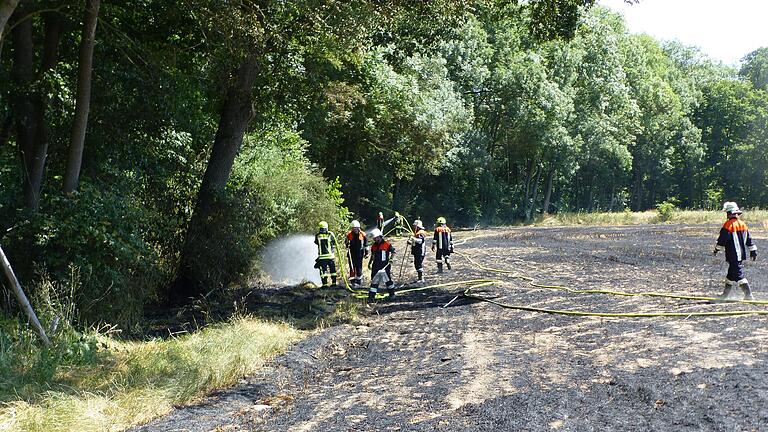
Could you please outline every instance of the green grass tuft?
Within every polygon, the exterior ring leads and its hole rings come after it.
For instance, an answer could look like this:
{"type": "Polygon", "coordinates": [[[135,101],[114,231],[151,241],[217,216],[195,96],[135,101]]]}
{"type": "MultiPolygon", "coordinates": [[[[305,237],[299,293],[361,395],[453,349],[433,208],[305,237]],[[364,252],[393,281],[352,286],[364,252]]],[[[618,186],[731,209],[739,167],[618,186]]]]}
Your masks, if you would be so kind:
{"type": "Polygon", "coordinates": [[[21,395],[14,386],[4,385],[0,397],[5,402],[0,409],[0,431],[54,432],[59,431],[119,431],[169,412],[173,406],[192,402],[214,390],[232,385],[243,377],[254,373],[271,357],[285,350],[305,334],[285,324],[272,323],[249,317],[241,317],[224,324],[215,325],[195,333],[164,340],[152,340],[144,342],[124,342],[102,335],[95,336],[101,348],[92,362],[81,365],[60,366],[51,380],[26,384],[26,389],[21,395]]]}

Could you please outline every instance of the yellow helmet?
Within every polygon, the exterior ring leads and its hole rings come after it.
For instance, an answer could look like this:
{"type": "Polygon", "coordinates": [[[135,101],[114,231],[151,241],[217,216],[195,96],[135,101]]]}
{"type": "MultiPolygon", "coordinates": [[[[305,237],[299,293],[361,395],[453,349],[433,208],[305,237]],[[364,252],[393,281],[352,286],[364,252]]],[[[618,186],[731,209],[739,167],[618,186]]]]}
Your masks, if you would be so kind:
{"type": "Polygon", "coordinates": [[[327,230],[329,226],[327,222],[325,221],[320,221],[318,224],[318,228],[321,229],[327,230]]]}
{"type": "Polygon", "coordinates": [[[437,218],[437,223],[440,224],[446,224],[446,220],[443,216],[437,218]]]}

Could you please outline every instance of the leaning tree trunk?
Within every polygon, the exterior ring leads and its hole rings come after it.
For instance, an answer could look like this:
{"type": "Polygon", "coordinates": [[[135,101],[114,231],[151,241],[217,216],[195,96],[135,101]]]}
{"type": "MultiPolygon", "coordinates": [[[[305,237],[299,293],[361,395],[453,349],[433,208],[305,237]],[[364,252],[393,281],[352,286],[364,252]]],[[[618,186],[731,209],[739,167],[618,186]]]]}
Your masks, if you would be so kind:
{"type": "Polygon", "coordinates": [[[6,25],[9,19],[10,18],[19,2],[19,0],[0,0],[0,53],[2,52],[2,48],[4,40],[4,33],[6,25]]]}
{"type": "Polygon", "coordinates": [[[253,116],[253,86],[258,74],[257,57],[255,53],[251,53],[236,71],[234,80],[227,92],[214,141],[211,154],[198,195],[195,208],[187,231],[184,245],[182,250],[178,272],[169,294],[170,300],[175,304],[183,303],[203,292],[204,288],[196,275],[201,274],[200,265],[215,265],[215,263],[198,263],[194,258],[196,248],[206,248],[207,223],[214,207],[218,196],[224,189],[229,179],[235,159],[240,149],[246,129],[253,116]]]}
{"type": "MultiPolygon", "coordinates": [[[[33,122],[35,130],[33,142],[32,157],[29,161],[27,181],[24,188],[24,204],[28,208],[36,211],[39,206],[41,189],[44,176],[48,149],[48,134],[46,118],[46,112],[51,99],[45,93],[34,93],[33,98],[33,122]]],[[[44,16],[45,27],[42,58],[39,76],[43,76],[57,65],[58,52],[62,34],[62,24],[57,14],[48,12],[44,16]]]]}
{"type": "Polygon", "coordinates": [[[86,0],[86,14],[79,53],[78,78],[75,113],[70,138],[70,148],[63,185],[63,193],[68,194],[74,192],[78,186],[82,162],[82,157],[90,107],[93,55],[97,22],[100,5],[100,0],[86,0]]]}

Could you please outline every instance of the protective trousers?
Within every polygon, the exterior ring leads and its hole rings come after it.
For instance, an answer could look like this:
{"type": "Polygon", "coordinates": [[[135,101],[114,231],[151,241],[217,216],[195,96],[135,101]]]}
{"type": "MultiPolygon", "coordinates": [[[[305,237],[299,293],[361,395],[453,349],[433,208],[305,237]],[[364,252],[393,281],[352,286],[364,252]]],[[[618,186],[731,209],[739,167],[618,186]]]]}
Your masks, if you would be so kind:
{"type": "Polygon", "coordinates": [[[318,259],[317,262],[320,273],[323,288],[328,286],[328,277],[332,278],[332,284],[336,286],[337,280],[337,275],[335,261],[332,259],[318,259]]]}
{"type": "Polygon", "coordinates": [[[443,249],[437,249],[436,256],[436,261],[438,269],[438,273],[443,271],[443,262],[449,271],[451,269],[450,260],[449,261],[450,252],[443,249]]]}
{"type": "Polygon", "coordinates": [[[415,256],[414,254],[414,267],[417,273],[418,277],[418,281],[423,281],[423,264],[425,257],[425,256],[420,254],[416,254],[415,256]]]}
{"type": "Polygon", "coordinates": [[[351,251],[350,252],[350,283],[354,285],[360,285],[362,282],[362,275],[363,263],[364,255],[362,251],[356,253],[351,251]]]}

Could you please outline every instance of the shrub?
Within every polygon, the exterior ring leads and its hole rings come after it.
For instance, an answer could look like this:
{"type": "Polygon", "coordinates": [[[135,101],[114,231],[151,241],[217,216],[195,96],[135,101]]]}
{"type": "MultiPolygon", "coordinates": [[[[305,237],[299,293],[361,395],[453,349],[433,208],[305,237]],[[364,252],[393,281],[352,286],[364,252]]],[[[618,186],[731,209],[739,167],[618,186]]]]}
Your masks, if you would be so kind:
{"type": "Polygon", "coordinates": [[[663,222],[670,221],[678,209],[676,205],[676,200],[673,198],[670,199],[656,205],[658,215],[658,219],[663,222]]]}
{"type": "Polygon", "coordinates": [[[195,250],[191,266],[197,273],[191,276],[211,291],[225,288],[231,284],[246,282],[255,269],[254,265],[260,248],[273,238],[290,233],[314,231],[319,220],[325,220],[332,226],[341,227],[349,212],[342,205],[343,201],[338,180],[328,183],[319,171],[312,167],[304,155],[306,143],[293,131],[278,128],[247,136],[242,150],[235,163],[230,181],[226,189],[216,200],[216,207],[206,222],[205,238],[195,250]]]}

